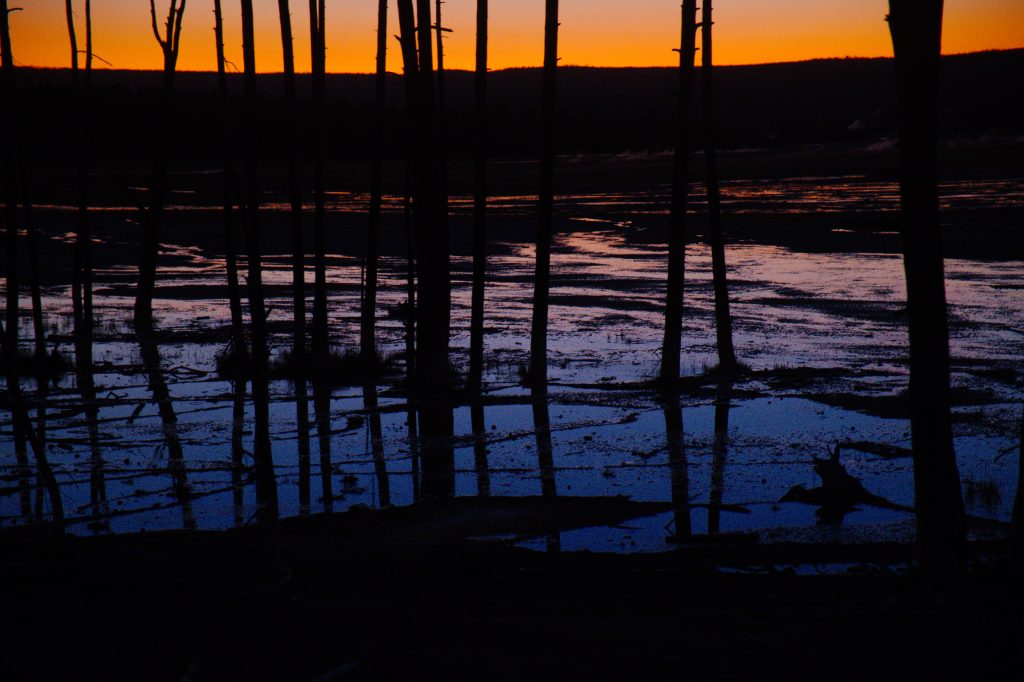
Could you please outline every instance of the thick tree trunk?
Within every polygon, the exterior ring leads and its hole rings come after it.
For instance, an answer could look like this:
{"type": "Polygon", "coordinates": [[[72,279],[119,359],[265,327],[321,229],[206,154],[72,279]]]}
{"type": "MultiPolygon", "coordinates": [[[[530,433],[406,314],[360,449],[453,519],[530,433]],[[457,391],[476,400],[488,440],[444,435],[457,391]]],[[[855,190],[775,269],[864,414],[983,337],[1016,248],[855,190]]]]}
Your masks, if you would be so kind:
{"type": "Polygon", "coordinates": [[[686,217],[689,188],[689,175],[690,129],[696,29],[696,0],[684,0],[682,7],[681,38],[676,131],[676,145],[673,164],[673,183],[668,245],[668,273],[666,291],[665,326],[660,377],[662,384],[671,385],[678,381],[680,373],[682,315],[685,271],[686,217]]]}
{"type": "Polygon", "coordinates": [[[444,183],[434,78],[431,13],[430,0],[417,0],[417,28],[419,61],[417,129],[418,169],[416,180],[416,200],[414,204],[415,242],[418,280],[417,331],[417,388],[423,392],[445,392],[450,384],[450,373],[448,363],[450,320],[450,276],[448,223],[443,192],[444,183]]]}
{"type": "Polygon", "coordinates": [[[713,31],[712,0],[704,0],[702,7],[702,67],[701,71],[705,169],[709,224],[709,241],[711,247],[717,342],[720,369],[729,370],[736,368],[737,362],[734,348],[723,231],[717,155],[717,141],[714,96],[714,80],[712,42],[713,31]]]}
{"type": "Polygon", "coordinates": [[[383,190],[383,123],[386,112],[386,93],[387,19],[388,5],[387,0],[379,0],[378,11],[375,91],[374,150],[371,169],[371,187],[369,220],[366,244],[366,289],[362,304],[360,349],[364,362],[376,363],[376,331],[379,247],[383,190]]]}
{"type": "Polygon", "coordinates": [[[314,201],[314,292],[312,348],[314,356],[320,364],[326,361],[329,350],[326,266],[325,222],[326,218],[324,173],[325,161],[326,71],[326,37],[325,0],[309,0],[310,22],[314,140],[313,165],[314,201]]]}
{"type": "Polygon", "coordinates": [[[487,257],[486,213],[487,209],[487,152],[486,148],[487,128],[488,29],[488,0],[477,0],[475,95],[475,123],[474,200],[473,267],[470,336],[470,362],[468,386],[471,391],[477,392],[481,391],[484,362],[484,315],[487,257]]]}
{"type": "Polygon", "coordinates": [[[889,24],[893,40],[897,80],[901,174],[902,236],[908,300],[910,353],[910,401],[918,533],[922,570],[933,579],[953,579],[965,573],[967,557],[965,515],[953,442],[950,395],[950,365],[943,257],[941,252],[937,174],[937,121],[943,0],[890,0],[889,24]]]}
{"type": "Polygon", "coordinates": [[[299,178],[299,156],[297,128],[299,124],[297,110],[293,39],[289,0],[278,0],[286,105],[286,117],[283,125],[289,150],[289,196],[291,216],[293,311],[293,329],[292,360],[300,375],[304,372],[304,357],[306,353],[305,266],[302,222],[302,196],[299,178]]]}
{"type": "Polygon", "coordinates": [[[532,386],[541,386],[547,383],[547,329],[549,316],[550,266],[554,195],[554,149],[558,48],[559,8],[558,0],[546,0],[542,100],[540,180],[539,193],[539,218],[536,242],[535,272],[530,361],[527,380],[532,386]]]}
{"type": "Polygon", "coordinates": [[[235,240],[234,211],[236,184],[236,177],[233,150],[233,129],[229,112],[230,102],[227,86],[222,7],[221,0],[215,0],[214,5],[218,87],[222,117],[221,126],[223,150],[223,208],[225,260],[229,305],[231,316],[231,338],[234,353],[241,358],[247,355],[237,260],[237,250],[235,240]]]}

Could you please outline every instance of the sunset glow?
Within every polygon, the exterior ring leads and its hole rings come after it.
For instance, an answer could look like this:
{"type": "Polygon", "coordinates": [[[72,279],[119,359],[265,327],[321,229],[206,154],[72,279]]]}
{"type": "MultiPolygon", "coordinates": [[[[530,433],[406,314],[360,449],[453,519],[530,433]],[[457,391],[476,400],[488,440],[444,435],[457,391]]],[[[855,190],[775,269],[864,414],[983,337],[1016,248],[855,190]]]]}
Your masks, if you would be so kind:
{"type": "MultiPolygon", "coordinates": [[[[748,64],[830,57],[891,55],[891,44],[884,18],[888,6],[886,0],[786,0],[772,4],[753,0],[722,0],[716,4],[716,63],[748,64]]],[[[621,66],[670,66],[678,43],[679,3],[675,0],[562,0],[560,53],[564,65],[621,66]]],[[[943,48],[948,53],[1024,47],[1024,4],[1017,0],[946,0],[943,48]]],[[[96,0],[93,4],[95,54],[117,69],[155,69],[161,67],[161,53],[150,31],[149,4],[143,0],[96,0]]],[[[539,65],[542,56],[543,0],[491,1],[491,65],[493,69],[539,65]]],[[[26,1],[24,10],[12,15],[13,49],[18,65],[65,68],[70,59],[63,3],[58,0],[26,1]]],[[[377,3],[368,0],[358,3],[327,2],[329,72],[367,72],[373,70],[377,3]]],[[[179,65],[182,70],[211,70],[214,65],[212,1],[192,0],[187,6],[179,65]]],[[[454,69],[473,69],[475,1],[453,0],[445,4],[444,24],[453,30],[445,45],[447,65],[454,69]]],[[[256,0],[259,71],[280,71],[281,57],[276,1],[256,0]]],[[[309,53],[307,3],[295,0],[292,4],[298,70],[308,71],[309,53]]],[[[241,65],[241,43],[237,1],[225,0],[228,58],[241,65]]],[[[400,71],[397,50],[390,50],[388,69],[400,71]]],[[[392,1],[389,33],[398,32],[394,5],[392,1]]],[[[166,0],[157,3],[158,13],[166,11],[166,0]]],[[[83,2],[75,0],[80,14],[83,2]]]]}

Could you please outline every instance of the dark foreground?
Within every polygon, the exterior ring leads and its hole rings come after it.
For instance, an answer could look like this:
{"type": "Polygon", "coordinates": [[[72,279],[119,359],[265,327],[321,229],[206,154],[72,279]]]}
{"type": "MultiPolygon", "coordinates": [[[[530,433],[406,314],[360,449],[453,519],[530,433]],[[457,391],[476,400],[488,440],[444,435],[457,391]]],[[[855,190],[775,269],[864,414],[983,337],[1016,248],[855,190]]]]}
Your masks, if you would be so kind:
{"type": "Polygon", "coordinates": [[[362,511],[283,522],[279,550],[289,573],[283,579],[269,571],[264,537],[252,529],[217,533],[167,533],[52,540],[5,535],[0,566],[6,627],[0,679],[336,680],[349,679],[898,679],[1016,679],[1022,662],[1020,590],[1000,569],[999,544],[975,545],[972,577],[956,589],[925,589],[913,574],[878,567],[907,565],[913,549],[905,545],[760,545],[750,538],[725,536],[711,544],[691,543],[671,554],[621,556],[527,551],[493,537],[556,537],[559,530],[604,524],[664,511],[666,505],[589,498],[461,500],[383,511],[362,511]],[[788,564],[860,565],[841,575],[800,576],[773,567],[788,564]]]}

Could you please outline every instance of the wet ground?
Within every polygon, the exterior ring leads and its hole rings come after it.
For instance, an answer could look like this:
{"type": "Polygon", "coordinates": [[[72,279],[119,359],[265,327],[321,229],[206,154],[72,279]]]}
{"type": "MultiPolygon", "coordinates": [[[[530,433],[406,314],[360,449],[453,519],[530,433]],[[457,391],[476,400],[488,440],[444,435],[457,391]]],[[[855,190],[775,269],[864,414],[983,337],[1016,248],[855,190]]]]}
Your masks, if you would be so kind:
{"type": "MultiPolygon", "coordinates": [[[[661,341],[667,188],[570,195],[559,200],[560,231],[554,243],[548,395],[540,402],[519,384],[529,345],[533,247],[518,235],[530,233],[532,197],[497,197],[492,204],[497,227],[488,290],[486,397],[482,404],[455,406],[455,491],[458,496],[626,496],[636,501],[671,502],[676,510],[613,526],[560,532],[560,549],[661,552],[695,535],[757,531],[761,538],[859,542],[912,539],[912,475],[906,414],[907,360],[903,272],[889,218],[880,221],[864,248],[849,248],[849,216],[861,211],[886,216],[899,205],[894,184],[862,178],[802,178],[726,183],[727,209],[745,232],[727,247],[737,353],[753,372],[733,382],[697,379],[682,401],[682,447],[671,446],[678,429],[671,407],[637,384],[656,375],[661,341]],[[839,443],[843,466],[888,505],[860,505],[838,518],[823,519],[814,506],[782,499],[794,485],[818,486],[812,458],[828,456],[839,443]],[[791,217],[815,216],[815,249],[777,243],[768,226],[791,217]]],[[[225,348],[227,315],[222,261],[213,248],[167,233],[158,285],[159,373],[131,334],[132,279],[130,208],[99,211],[98,251],[111,253],[97,273],[96,392],[83,392],[70,374],[44,396],[48,448],[74,534],[100,534],[176,528],[222,529],[254,522],[251,403],[216,371],[216,355],[225,348]]],[[[970,515],[1007,522],[1015,491],[1024,339],[1024,259],[1008,248],[994,258],[947,257],[957,452],[970,515]]],[[[422,478],[406,400],[387,378],[374,388],[335,388],[325,402],[305,388],[309,427],[296,420],[296,388],[285,380],[272,384],[271,429],[282,516],[298,516],[366,507],[405,506],[420,498],[422,478]]],[[[699,378],[716,364],[709,253],[699,241],[688,248],[683,374],[699,378]]],[[[35,475],[14,454],[9,414],[0,421],[0,525],[30,524],[37,514],[35,475]]],[[[330,312],[334,346],[350,350],[356,341],[362,263],[357,252],[330,258],[330,312]]],[[[942,185],[945,209],[984,217],[1024,201],[1024,179],[951,181],[942,185]]],[[[392,249],[382,264],[380,323],[383,355],[399,357],[404,345],[398,306],[404,299],[405,258],[392,249]]],[[[290,258],[267,257],[268,307],[278,353],[288,346],[290,258]]],[[[467,365],[470,261],[454,257],[452,364],[467,365]]],[[[43,291],[52,344],[71,355],[69,288],[57,278],[43,291]]],[[[57,246],[74,228],[74,214],[59,205],[40,209],[57,246]]],[[[332,218],[358,224],[364,196],[333,194],[332,218]]],[[[177,222],[211,220],[212,208],[185,204],[173,211],[177,222]]],[[[525,548],[549,549],[552,538],[508,537],[525,548]]],[[[467,197],[452,198],[456,228],[471,208],[467,197]]],[[[388,201],[389,221],[401,222],[401,201],[388,201]]],[[[270,204],[268,214],[284,212],[284,205],[270,204]]]]}

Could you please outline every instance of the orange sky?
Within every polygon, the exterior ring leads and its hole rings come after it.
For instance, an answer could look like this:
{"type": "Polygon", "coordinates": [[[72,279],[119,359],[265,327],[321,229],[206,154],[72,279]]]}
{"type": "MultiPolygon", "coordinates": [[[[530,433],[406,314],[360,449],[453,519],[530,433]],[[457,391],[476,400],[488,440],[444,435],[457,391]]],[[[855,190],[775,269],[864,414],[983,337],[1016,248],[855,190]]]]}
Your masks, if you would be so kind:
{"type": "MultiPolygon", "coordinates": [[[[885,18],[887,0],[716,0],[716,63],[745,64],[827,57],[892,55],[885,18]]],[[[679,0],[561,0],[561,58],[564,65],[629,66],[672,65],[678,40],[679,0]]],[[[946,53],[1024,47],[1024,0],[946,0],[943,48],[946,53]]],[[[148,0],[93,0],[95,53],[119,69],[153,69],[161,66],[161,54],[150,30],[148,0]]],[[[544,0],[491,0],[491,68],[539,65],[541,61],[544,0]]],[[[19,65],[66,67],[70,61],[64,14],[64,0],[20,0],[24,10],[12,15],[13,51],[19,65]]],[[[333,72],[368,72],[374,68],[376,0],[328,0],[328,69],[333,72]]],[[[208,70],[214,67],[212,0],[188,0],[179,65],[181,70],[208,70]]],[[[454,30],[445,44],[449,68],[473,68],[475,0],[448,0],[444,7],[446,25],[454,30]]],[[[256,0],[259,70],[280,71],[281,59],[276,0],[256,0]]],[[[308,0],[291,0],[298,69],[308,71],[308,0]]],[[[228,58],[241,65],[238,0],[225,0],[228,58]]],[[[388,70],[400,71],[400,55],[389,45],[388,70]]],[[[390,34],[396,33],[395,1],[391,0],[390,34]]],[[[168,0],[157,0],[158,12],[166,13],[168,0]]],[[[80,13],[84,0],[73,0],[80,13]]]]}

